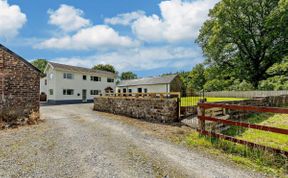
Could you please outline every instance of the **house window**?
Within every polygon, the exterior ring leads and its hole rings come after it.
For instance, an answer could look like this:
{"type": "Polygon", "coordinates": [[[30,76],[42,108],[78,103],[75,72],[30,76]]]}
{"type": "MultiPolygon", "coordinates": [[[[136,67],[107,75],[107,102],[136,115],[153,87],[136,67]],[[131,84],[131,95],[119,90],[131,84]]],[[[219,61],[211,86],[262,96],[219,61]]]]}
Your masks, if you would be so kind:
{"type": "Polygon", "coordinates": [[[132,89],[128,89],[128,92],[131,93],[132,93],[132,89]]]}
{"type": "Polygon", "coordinates": [[[114,83],[114,79],[110,78],[107,78],[107,82],[110,83],[114,83]]]}
{"type": "Polygon", "coordinates": [[[144,93],[147,93],[148,91],[148,89],[146,87],[144,90],[144,93]]]}
{"type": "Polygon", "coordinates": [[[47,85],[47,79],[45,79],[44,83],[45,81],[45,85],[47,85]]]}
{"type": "Polygon", "coordinates": [[[97,82],[101,81],[101,77],[93,76],[90,77],[91,81],[99,81],[97,82]]]}
{"type": "Polygon", "coordinates": [[[126,88],[123,88],[123,93],[126,93],[127,92],[126,88]]]}
{"type": "Polygon", "coordinates": [[[49,95],[53,95],[53,89],[49,89],[49,95]]]}
{"type": "Polygon", "coordinates": [[[64,73],[63,76],[64,79],[73,79],[73,74],[69,73],[64,73]]]}
{"type": "Polygon", "coordinates": [[[74,90],[72,89],[63,89],[63,95],[73,95],[74,94],[74,90]]]}
{"type": "Polygon", "coordinates": [[[97,95],[101,94],[101,90],[90,90],[90,95],[97,95]]]}
{"type": "Polygon", "coordinates": [[[85,75],[83,75],[83,80],[87,80],[87,76],[85,75]]]}
{"type": "Polygon", "coordinates": [[[121,89],[118,89],[118,93],[121,93],[121,89]]]}
{"type": "Polygon", "coordinates": [[[142,88],[139,88],[137,89],[138,93],[142,93],[142,88]]]}

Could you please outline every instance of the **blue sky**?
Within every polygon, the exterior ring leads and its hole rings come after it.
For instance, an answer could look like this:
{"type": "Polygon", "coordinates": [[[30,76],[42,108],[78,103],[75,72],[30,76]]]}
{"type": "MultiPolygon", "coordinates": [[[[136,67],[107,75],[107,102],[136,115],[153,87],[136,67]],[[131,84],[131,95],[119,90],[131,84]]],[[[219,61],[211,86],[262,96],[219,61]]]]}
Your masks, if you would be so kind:
{"type": "Polygon", "coordinates": [[[203,56],[201,50],[194,41],[197,37],[199,29],[207,17],[210,8],[212,8],[218,0],[175,0],[163,1],[155,0],[151,1],[143,0],[139,0],[133,1],[129,0],[98,0],[90,1],[86,0],[54,1],[47,1],[31,0],[27,1],[19,0],[0,0],[0,42],[23,57],[30,61],[39,58],[43,58],[52,61],[67,64],[88,67],[101,63],[106,63],[114,65],[118,71],[132,71],[136,73],[140,76],[149,76],[158,75],[163,73],[190,70],[194,65],[203,61],[203,56]]]}

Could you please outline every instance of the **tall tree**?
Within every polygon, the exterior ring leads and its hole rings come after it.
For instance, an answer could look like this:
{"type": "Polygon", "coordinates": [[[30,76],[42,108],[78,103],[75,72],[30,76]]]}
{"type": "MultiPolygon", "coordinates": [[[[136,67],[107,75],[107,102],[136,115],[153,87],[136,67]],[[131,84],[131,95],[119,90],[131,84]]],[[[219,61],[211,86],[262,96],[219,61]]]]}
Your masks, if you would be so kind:
{"type": "Polygon", "coordinates": [[[203,89],[206,82],[205,75],[205,68],[203,64],[197,64],[194,68],[193,66],[192,72],[191,70],[189,77],[190,75],[189,88],[195,89],[193,90],[199,91],[203,89]]]}
{"type": "Polygon", "coordinates": [[[33,65],[37,68],[43,73],[44,73],[45,68],[48,62],[46,61],[48,60],[42,59],[37,59],[31,62],[32,64],[33,65]]]}
{"type": "Polygon", "coordinates": [[[95,65],[92,69],[106,71],[111,72],[116,74],[117,72],[115,69],[115,67],[109,64],[99,64],[95,65]]]}
{"type": "Polygon", "coordinates": [[[265,80],[268,76],[266,72],[274,63],[281,62],[288,53],[288,0],[222,0],[210,11],[209,16],[210,17],[204,24],[201,29],[197,40],[202,48],[204,53],[207,58],[207,62],[211,64],[216,64],[226,70],[233,70],[233,71],[239,79],[248,81],[256,88],[260,80],[265,80]]]}
{"type": "Polygon", "coordinates": [[[126,72],[121,73],[120,79],[123,80],[137,79],[138,78],[136,74],[130,71],[126,72]]]}

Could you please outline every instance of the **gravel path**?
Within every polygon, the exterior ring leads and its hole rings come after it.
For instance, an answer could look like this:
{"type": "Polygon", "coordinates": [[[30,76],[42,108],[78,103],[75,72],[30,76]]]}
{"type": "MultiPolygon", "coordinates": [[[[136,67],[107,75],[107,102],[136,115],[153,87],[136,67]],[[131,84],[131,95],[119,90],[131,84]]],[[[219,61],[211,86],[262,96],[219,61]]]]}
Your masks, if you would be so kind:
{"type": "Polygon", "coordinates": [[[0,177],[110,177],[175,177],[242,177],[258,177],[260,176],[252,172],[245,171],[222,162],[212,159],[207,156],[198,153],[153,137],[129,125],[107,118],[107,116],[91,110],[92,104],[76,105],[46,106],[41,108],[41,112],[46,121],[36,126],[25,127],[3,131],[0,131],[0,177]]]}

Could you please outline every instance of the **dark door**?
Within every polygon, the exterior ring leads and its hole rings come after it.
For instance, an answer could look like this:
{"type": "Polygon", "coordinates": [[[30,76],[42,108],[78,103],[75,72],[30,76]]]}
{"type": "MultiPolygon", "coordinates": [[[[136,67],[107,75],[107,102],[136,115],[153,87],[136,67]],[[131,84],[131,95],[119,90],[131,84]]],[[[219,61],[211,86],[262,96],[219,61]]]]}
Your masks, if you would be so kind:
{"type": "Polygon", "coordinates": [[[84,89],[82,91],[82,102],[87,102],[87,91],[88,90],[84,89]]]}

